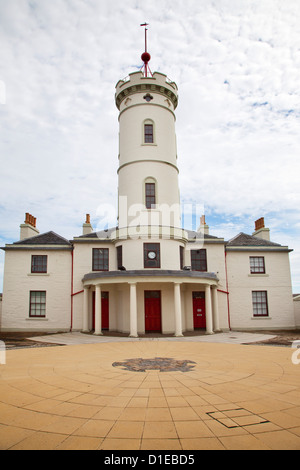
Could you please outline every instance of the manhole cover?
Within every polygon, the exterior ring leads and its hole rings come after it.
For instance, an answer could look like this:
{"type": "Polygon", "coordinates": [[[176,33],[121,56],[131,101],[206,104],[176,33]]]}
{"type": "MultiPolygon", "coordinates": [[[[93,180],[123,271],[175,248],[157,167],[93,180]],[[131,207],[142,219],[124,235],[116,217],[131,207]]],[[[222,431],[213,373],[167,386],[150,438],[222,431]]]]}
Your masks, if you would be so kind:
{"type": "Polygon", "coordinates": [[[171,358],[167,358],[155,357],[157,358],[147,359],[139,358],[127,359],[122,362],[114,362],[112,367],[120,367],[125,370],[136,372],[144,372],[147,370],[158,370],[161,372],[168,372],[175,371],[186,372],[190,371],[194,368],[196,363],[192,361],[188,360],[176,360],[171,358]]]}

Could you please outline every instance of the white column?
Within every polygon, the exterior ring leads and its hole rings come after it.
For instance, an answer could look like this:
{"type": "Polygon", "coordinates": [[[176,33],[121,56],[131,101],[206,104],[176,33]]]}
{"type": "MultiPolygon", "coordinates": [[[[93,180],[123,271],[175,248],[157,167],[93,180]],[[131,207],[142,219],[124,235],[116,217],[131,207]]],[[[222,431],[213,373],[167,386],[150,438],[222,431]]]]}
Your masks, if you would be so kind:
{"type": "Polygon", "coordinates": [[[89,330],[89,287],[84,285],[83,307],[83,332],[88,332],[89,330]]]}
{"type": "Polygon", "coordinates": [[[100,285],[96,285],[95,294],[95,330],[94,334],[97,335],[102,335],[102,313],[101,294],[101,287],[100,285]]]}
{"type": "Polygon", "coordinates": [[[180,283],[174,283],[174,296],[175,316],[175,336],[178,337],[183,336],[182,331],[182,317],[181,300],[180,283]]]}
{"type": "Polygon", "coordinates": [[[210,285],[206,285],[205,290],[205,299],[206,319],[206,334],[213,334],[213,330],[212,311],[212,307],[211,290],[210,285]]]}
{"type": "Polygon", "coordinates": [[[220,331],[219,316],[218,297],[217,286],[215,286],[212,288],[212,292],[213,310],[213,321],[214,331],[220,331]]]}
{"type": "Polygon", "coordinates": [[[130,283],[130,333],[129,337],[138,337],[137,328],[137,294],[136,283],[130,283]]]}

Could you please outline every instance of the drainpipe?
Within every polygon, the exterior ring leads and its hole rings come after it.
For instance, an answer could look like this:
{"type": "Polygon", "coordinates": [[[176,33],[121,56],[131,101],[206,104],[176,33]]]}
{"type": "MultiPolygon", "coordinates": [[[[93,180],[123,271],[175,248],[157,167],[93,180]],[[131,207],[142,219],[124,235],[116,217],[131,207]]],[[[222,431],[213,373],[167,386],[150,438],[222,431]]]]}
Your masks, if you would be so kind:
{"type": "Polygon", "coordinates": [[[230,309],[229,298],[228,281],[227,264],[227,256],[226,247],[224,247],[225,257],[225,265],[226,281],[227,297],[228,315],[228,321],[229,329],[231,332],[230,315],[230,309]]]}
{"type": "Polygon", "coordinates": [[[73,280],[74,262],[74,249],[72,246],[71,257],[71,315],[70,328],[70,332],[72,332],[73,326],[73,280]]]}
{"type": "Polygon", "coordinates": [[[70,332],[72,331],[73,327],[73,298],[74,296],[84,292],[84,290],[79,291],[74,293],[73,291],[74,283],[74,246],[71,253],[71,315],[70,328],[70,332]]]}

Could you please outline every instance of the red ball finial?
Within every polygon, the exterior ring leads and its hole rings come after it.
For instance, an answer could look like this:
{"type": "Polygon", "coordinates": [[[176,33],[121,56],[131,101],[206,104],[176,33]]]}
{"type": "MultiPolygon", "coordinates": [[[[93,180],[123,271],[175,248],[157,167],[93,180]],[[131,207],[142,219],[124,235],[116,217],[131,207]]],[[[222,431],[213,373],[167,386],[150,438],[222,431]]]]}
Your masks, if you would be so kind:
{"type": "Polygon", "coordinates": [[[144,52],[141,57],[141,58],[146,65],[150,60],[151,58],[151,56],[148,52],[144,52]]]}

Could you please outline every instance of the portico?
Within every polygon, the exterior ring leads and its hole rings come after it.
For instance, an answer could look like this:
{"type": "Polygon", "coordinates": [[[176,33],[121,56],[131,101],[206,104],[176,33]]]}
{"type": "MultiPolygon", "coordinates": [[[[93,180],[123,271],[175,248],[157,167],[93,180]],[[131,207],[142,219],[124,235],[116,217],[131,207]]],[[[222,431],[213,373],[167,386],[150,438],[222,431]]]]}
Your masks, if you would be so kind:
{"type": "Polygon", "coordinates": [[[218,279],[214,273],[204,273],[188,271],[178,271],[152,270],[150,271],[125,271],[93,273],[86,274],[83,279],[84,294],[83,299],[83,331],[90,331],[91,320],[91,293],[95,291],[94,323],[95,327],[94,334],[102,335],[102,317],[101,300],[102,292],[113,290],[114,294],[119,299],[114,299],[114,305],[110,307],[110,318],[114,318],[114,321],[110,322],[109,329],[114,331],[127,332],[130,337],[138,337],[138,333],[143,334],[151,331],[155,331],[180,337],[186,331],[194,330],[193,319],[192,292],[197,291],[201,292],[205,298],[205,308],[203,314],[205,318],[205,330],[207,335],[219,330],[219,314],[217,289],[218,279]],[[152,329],[147,331],[146,316],[151,315],[161,315],[161,327],[149,327],[152,329]],[[151,303],[151,292],[155,298],[151,303]]]}

